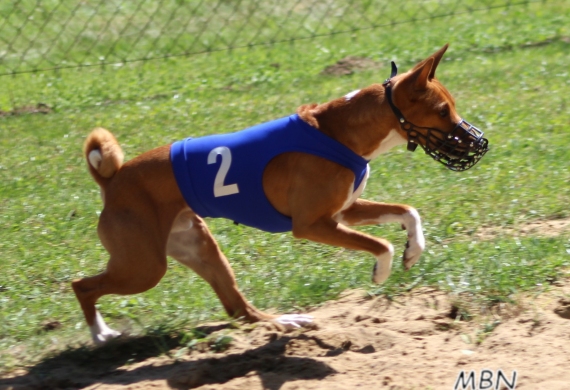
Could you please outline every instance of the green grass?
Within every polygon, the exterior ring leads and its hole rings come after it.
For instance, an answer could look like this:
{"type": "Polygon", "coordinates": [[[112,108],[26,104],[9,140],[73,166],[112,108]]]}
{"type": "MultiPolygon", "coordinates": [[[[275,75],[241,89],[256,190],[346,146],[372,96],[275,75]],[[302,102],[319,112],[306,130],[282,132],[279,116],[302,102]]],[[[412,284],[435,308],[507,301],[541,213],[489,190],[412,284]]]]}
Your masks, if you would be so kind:
{"type": "MultiPolygon", "coordinates": [[[[90,128],[101,125],[115,132],[129,159],[146,150],[183,137],[232,131],[292,113],[299,104],[327,101],[387,77],[392,58],[403,71],[447,42],[452,44],[437,74],[456,98],[461,115],[484,130],[492,149],[476,167],[464,173],[452,173],[419,152],[412,154],[400,146],[372,163],[373,172],[363,197],[374,200],[414,205],[422,215],[427,242],[426,253],[409,273],[396,260],[391,278],[381,286],[369,284],[373,262],[369,255],[294,239],[288,234],[267,234],[218,219],[208,223],[233,266],[241,289],[257,307],[293,311],[319,304],[346,289],[362,287],[375,294],[399,294],[414,286],[429,285],[493,302],[505,301],[518,292],[542,290],[552,281],[564,276],[570,263],[570,236],[515,238],[506,233],[482,242],[473,233],[482,226],[510,226],[532,220],[569,217],[570,76],[570,2],[547,2],[525,7],[462,15],[456,17],[286,44],[125,66],[114,69],[49,72],[0,78],[0,109],[44,103],[55,109],[50,115],[0,116],[0,371],[40,360],[46,353],[89,342],[88,331],[69,285],[72,279],[101,272],[108,258],[96,236],[97,216],[102,207],[97,187],[88,174],[80,147],[90,128]],[[348,55],[366,56],[386,65],[340,78],[319,74],[325,67],[348,55]],[[58,320],[62,327],[44,332],[42,323],[58,320]]],[[[113,327],[140,335],[162,327],[175,330],[190,327],[200,321],[226,318],[214,292],[199,278],[180,264],[169,262],[169,271],[157,288],[133,297],[109,296],[100,300],[100,309],[113,327]]],[[[392,240],[400,257],[406,237],[397,225],[363,227],[363,231],[392,240]]]]}

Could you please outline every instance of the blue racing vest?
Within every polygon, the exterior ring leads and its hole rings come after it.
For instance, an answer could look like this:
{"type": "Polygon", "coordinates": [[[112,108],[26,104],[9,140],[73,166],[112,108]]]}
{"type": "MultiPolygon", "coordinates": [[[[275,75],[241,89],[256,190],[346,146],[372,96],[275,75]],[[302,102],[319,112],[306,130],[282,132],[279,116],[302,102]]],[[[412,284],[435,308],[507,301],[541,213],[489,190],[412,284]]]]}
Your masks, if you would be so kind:
{"type": "Polygon", "coordinates": [[[309,125],[296,114],[262,124],[234,133],[206,136],[198,138],[187,138],[171,145],[170,156],[176,181],[185,200],[191,209],[201,217],[221,217],[269,232],[284,232],[292,230],[292,219],[276,210],[271,204],[264,193],[262,181],[265,167],[277,155],[288,152],[301,152],[315,155],[337,163],[353,171],[355,177],[354,190],[358,188],[366,174],[368,161],[344,145],[309,125]]]}

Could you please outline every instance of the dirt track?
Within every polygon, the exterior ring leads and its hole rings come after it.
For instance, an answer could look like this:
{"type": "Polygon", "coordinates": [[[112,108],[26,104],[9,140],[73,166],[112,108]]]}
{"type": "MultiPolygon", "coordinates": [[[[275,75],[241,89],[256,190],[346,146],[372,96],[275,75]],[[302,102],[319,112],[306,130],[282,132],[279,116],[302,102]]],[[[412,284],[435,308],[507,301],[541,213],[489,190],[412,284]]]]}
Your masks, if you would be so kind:
{"type": "Polygon", "coordinates": [[[231,330],[224,324],[209,324],[202,328],[213,341],[217,334],[229,334],[233,340],[229,348],[218,354],[206,345],[196,345],[191,352],[172,350],[170,356],[144,357],[147,341],[143,338],[132,340],[108,350],[102,349],[57,357],[39,367],[0,380],[0,389],[78,388],[97,389],[164,389],[168,388],[231,389],[392,389],[453,389],[459,374],[464,371],[466,381],[469,373],[474,370],[477,385],[483,369],[490,370],[494,389],[499,369],[511,384],[516,370],[516,389],[570,389],[570,301],[563,300],[570,292],[570,284],[554,286],[552,291],[535,299],[523,300],[521,308],[507,310],[472,321],[462,321],[457,318],[461,313],[444,293],[428,289],[421,289],[406,297],[390,302],[385,299],[367,299],[362,292],[354,291],[313,311],[316,321],[315,328],[285,333],[267,325],[231,330]],[[121,355],[121,351],[138,357],[136,364],[121,355]]]}

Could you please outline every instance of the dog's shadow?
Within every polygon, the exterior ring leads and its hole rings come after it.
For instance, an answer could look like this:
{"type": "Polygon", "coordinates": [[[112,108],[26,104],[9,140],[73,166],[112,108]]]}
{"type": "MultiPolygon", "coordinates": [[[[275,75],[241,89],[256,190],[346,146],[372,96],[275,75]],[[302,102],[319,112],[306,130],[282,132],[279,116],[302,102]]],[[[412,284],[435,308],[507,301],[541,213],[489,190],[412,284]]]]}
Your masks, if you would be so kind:
{"type": "MultiPolygon", "coordinates": [[[[189,389],[208,384],[222,384],[239,377],[255,377],[250,384],[255,387],[255,381],[260,381],[263,389],[278,390],[288,381],[303,379],[322,379],[336,372],[333,368],[324,363],[311,358],[286,356],[286,346],[289,341],[306,336],[285,336],[269,341],[264,345],[244,352],[189,361],[177,361],[173,359],[166,359],[158,364],[148,364],[137,366],[139,362],[162,355],[179,346],[183,338],[183,334],[159,333],[143,336],[122,338],[97,348],[83,346],[62,351],[48,357],[29,369],[26,374],[9,378],[0,379],[0,389],[8,388],[45,389],[73,389],[86,387],[95,384],[122,385],[126,386],[148,380],[166,380],[169,386],[179,389],[189,389]]],[[[198,328],[204,334],[208,334],[229,326],[228,325],[198,328]]]]}

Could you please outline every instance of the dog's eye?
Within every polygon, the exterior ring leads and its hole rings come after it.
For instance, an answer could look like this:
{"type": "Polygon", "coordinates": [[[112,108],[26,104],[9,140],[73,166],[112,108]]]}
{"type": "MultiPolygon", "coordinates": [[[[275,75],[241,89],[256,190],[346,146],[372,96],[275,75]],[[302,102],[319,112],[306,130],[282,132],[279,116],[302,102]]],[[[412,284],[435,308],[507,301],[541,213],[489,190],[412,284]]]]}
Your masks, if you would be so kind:
{"type": "Polygon", "coordinates": [[[440,111],[440,116],[443,118],[447,117],[449,114],[449,110],[446,106],[446,108],[442,108],[440,111]]]}

